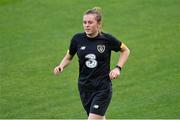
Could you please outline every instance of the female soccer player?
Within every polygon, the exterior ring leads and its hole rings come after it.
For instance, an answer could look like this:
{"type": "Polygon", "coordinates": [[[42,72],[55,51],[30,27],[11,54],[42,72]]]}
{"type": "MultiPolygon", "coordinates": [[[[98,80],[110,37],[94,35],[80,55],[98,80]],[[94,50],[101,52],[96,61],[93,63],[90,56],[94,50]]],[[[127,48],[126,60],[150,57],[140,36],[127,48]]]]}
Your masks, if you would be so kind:
{"type": "Polygon", "coordinates": [[[73,56],[77,53],[79,60],[79,72],[78,87],[80,96],[83,106],[87,113],[89,120],[94,120],[96,119],[101,120],[105,119],[105,113],[111,100],[112,92],[112,85],[111,80],[116,79],[120,74],[121,70],[123,66],[127,60],[130,53],[130,51],[126,45],[111,35],[103,32],[101,32],[102,16],[99,8],[95,7],[95,8],[89,10],[84,13],[83,18],[83,24],[84,32],[75,34],[72,38],[69,48],[65,56],[58,66],[54,68],[54,74],[56,75],[64,70],[64,69],[72,60],[73,56]],[[114,69],[110,70],[110,66],[111,50],[116,52],[121,51],[121,55],[117,64],[114,69]]]}

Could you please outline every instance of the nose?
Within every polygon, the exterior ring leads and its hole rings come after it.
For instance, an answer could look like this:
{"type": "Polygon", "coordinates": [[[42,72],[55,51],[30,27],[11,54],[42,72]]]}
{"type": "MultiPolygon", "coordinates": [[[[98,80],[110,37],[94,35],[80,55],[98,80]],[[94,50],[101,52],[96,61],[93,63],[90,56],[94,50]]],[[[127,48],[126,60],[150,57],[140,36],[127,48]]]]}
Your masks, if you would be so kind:
{"type": "Polygon", "coordinates": [[[85,27],[89,27],[89,24],[87,23],[86,22],[85,27]]]}

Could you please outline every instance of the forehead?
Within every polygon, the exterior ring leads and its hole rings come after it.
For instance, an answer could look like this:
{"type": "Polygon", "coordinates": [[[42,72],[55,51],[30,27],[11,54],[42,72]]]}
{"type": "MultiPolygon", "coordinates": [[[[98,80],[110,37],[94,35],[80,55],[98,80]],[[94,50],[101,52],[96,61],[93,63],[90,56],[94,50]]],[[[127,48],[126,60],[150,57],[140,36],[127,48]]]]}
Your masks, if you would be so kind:
{"type": "Polygon", "coordinates": [[[96,20],[95,17],[96,19],[96,15],[94,14],[85,14],[83,17],[83,21],[92,21],[96,20]]]}

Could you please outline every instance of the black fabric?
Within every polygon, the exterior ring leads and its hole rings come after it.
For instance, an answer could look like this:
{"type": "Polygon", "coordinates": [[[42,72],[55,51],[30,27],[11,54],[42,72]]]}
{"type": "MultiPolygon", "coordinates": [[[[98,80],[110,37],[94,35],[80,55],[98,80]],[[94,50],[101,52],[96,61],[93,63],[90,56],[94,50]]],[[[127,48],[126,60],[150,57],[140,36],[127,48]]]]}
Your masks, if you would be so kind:
{"type": "Polygon", "coordinates": [[[111,35],[106,33],[99,34],[99,35],[94,38],[91,38],[87,37],[85,33],[76,33],[78,34],[74,35],[71,41],[69,49],[69,53],[73,56],[77,53],[77,54],[79,61],[79,70],[78,87],[82,102],[83,105],[87,113],[87,114],[92,113],[98,114],[103,116],[105,113],[110,102],[112,93],[112,84],[110,78],[109,79],[110,65],[111,51],[115,51],[116,52],[121,50],[120,46],[123,43],[111,35]]]}
{"type": "Polygon", "coordinates": [[[80,92],[81,99],[83,106],[86,111],[86,112],[89,117],[89,113],[93,113],[99,115],[104,116],[107,109],[110,103],[112,95],[112,90],[110,89],[106,89],[108,90],[102,90],[94,92],[85,92],[87,91],[83,92],[84,91],[80,92]]]}
{"type": "Polygon", "coordinates": [[[111,51],[116,51],[114,52],[120,51],[121,41],[120,41],[111,35],[106,33],[103,33],[94,38],[91,38],[87,37],[85,33],[77,33],[77,34],[73,36],[69,49],[70,54],[73,55],[74,55],[76,52],[79,59],[79,78],[78,82],[79,90],[91,91],[96,90],[99,86],[103,86],[102,90],[103,89],[107,89],[111,85],[109,77],[110,67],[110,63],[111,51]],[[106,80],[109,79],[109,81],[106,80]]]}

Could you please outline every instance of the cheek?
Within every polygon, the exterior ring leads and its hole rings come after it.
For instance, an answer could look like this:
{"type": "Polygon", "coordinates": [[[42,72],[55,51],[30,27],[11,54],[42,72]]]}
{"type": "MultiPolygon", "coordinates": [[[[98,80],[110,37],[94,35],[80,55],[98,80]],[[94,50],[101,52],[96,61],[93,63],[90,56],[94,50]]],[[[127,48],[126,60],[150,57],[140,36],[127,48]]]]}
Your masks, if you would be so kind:
{"type": "Polygon", "coordinates": [[[96,25],[94,25],[92,26],[93,30],[97,31],[98,30],[98,26],[96,25]]]}

